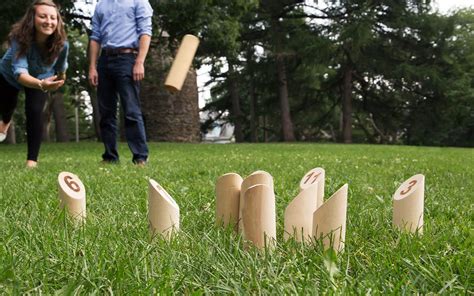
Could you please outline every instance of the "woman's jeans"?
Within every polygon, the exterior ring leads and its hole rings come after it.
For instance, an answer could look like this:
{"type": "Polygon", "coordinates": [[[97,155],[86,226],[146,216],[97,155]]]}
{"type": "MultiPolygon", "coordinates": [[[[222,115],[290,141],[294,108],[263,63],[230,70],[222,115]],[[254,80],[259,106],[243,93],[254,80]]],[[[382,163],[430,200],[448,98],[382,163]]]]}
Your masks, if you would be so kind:
{"type": "MultiPolygon", "coordinates": [[[[48,95],[40,90],[31,88],[24,87],[25,95],[26,132],[27,136],[27,160],[37,161],[42,140],[43,122],[43,109],[48,96],[48,95]]],[[[19,90],[17,89],[6,81],[2,74],[0,74],[0,114],[4,123],[9,123],[11,120],[16,107],[17,106],[19,90]]]]}

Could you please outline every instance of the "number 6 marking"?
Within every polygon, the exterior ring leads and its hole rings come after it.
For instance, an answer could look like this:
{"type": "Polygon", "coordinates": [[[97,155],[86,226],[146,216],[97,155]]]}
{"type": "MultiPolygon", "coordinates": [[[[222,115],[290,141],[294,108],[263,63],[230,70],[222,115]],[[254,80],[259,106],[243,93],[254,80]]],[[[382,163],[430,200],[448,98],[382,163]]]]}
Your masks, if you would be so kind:
{"type": "Polygon", "coordinates": [[[75,192],[79,192],[80,190],[80,186],[74,181],[73,177],[69,176],[65,176],[64,178],[64,182],[68,185],[69,188],[75,192]]]}
{"type": "Polygon", "coordinates": [[[417,182],[416,180],[413,180],[409,182],[409,187],[406,189],[402,191],[401,190],[401,195],[405,195],[405,194],[409,193],[413,186],[414,186],[418,183],[417,182]]]}

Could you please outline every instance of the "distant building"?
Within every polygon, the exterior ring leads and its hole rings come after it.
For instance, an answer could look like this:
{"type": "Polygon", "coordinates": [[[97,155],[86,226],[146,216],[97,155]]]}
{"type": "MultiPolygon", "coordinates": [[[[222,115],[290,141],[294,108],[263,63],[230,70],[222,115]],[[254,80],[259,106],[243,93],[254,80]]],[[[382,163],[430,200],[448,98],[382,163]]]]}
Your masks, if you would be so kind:
{"type": "MultiPolygon", "coordinates": [[[[235,142],[234,131],[234,125],[221,119],[217,119],[214,123],[208,130],[207,132],[202,135],[202,142],[207,143],[217,143],[222,144],[227,143],[231,143],[235,142]]],[[[201,122],[203,122],[212,116],[209,112],[205,111],[200,113],[200,118],[201,122]]]]}

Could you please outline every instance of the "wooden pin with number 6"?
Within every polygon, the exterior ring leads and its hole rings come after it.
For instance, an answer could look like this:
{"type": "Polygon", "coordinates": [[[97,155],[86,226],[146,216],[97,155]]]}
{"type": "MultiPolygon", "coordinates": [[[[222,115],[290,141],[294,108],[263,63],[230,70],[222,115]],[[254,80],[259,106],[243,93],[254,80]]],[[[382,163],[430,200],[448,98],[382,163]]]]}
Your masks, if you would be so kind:
{"type": "Polygon", "coordinates": [[[75,222],[79,224],[85,222],[86,214],[86,197],[85,188],[83,184],[78,177],[74,174],[67,172],[61,172],[58,176],[59,195],[60,203],[60,207],[65,207],[69,215],[73,220],[75,222]]]}

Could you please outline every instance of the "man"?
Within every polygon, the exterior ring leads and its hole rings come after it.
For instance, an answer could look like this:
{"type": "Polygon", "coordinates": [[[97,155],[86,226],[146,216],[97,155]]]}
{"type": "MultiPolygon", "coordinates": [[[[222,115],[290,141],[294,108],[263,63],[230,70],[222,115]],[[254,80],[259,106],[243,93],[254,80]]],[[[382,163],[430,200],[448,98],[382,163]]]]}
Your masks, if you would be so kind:
{"type": "Polygon", "coordinates": [[[97,5],[92,20],[92,33],[90,37],[89,62],[89,82],[98,88],[99,111],[101,116],[100,125],[101,134],[105,148],[105,152],[102,156],[104,162],[119,162],[119,157],[117,146],[117,105],[119,96],[124,113],[125,136],[133,156],[132,161],[138,165],[144,165],[148,158],[148,150],[142,113],[139,100],[140,82],[145,77],[144,62],[150,45],[152,28],[151,24],[153,11],[148,0],[101,0],[97,5]],[[100,57],[97,64],[99,53],[100,57]]]}

